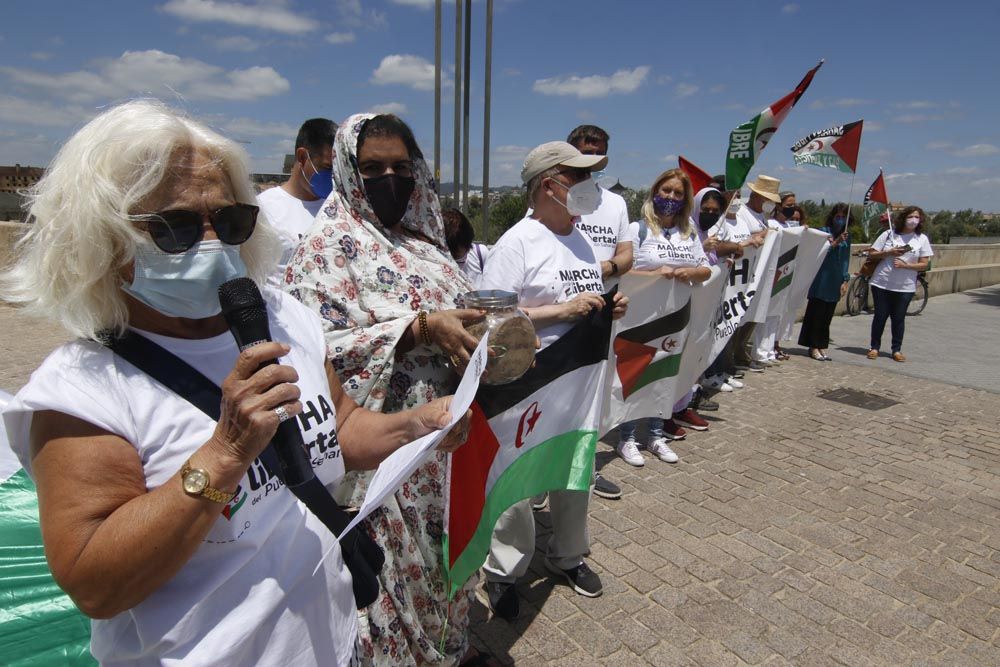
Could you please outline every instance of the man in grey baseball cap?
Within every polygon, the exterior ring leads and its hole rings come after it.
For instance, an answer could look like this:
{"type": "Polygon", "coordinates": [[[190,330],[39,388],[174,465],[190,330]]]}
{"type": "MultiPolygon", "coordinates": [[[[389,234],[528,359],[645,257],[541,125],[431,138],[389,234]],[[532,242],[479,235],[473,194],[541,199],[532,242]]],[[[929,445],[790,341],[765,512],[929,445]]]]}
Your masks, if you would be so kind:
{"type": "MultiPolygon", "coordinates": [[[[533,322],[543,348],[551,344],[594,309],[605,308],[603,273],[590,241],[575,225],[580,216],[595,212],[600,195],[590,173],[605,166],[607,158],[601,155],[585,155],[564,141],[544,143],[528,153],[520,176],[527,187],[529,213],[504,234],[491,251],[478,284],[479,289],[496,289],[516,292],[521,308],[533,322]]],[[[535,523],[528,500],[513,505],[497,522],[485,568],[490,605],[497,616],[510,620],[518,615],[519,603],[514,582],[527,571],[535,548],[535,523]]],[[[546,550],[545,566],[554,574],[564,579],[580,596],[597,597],[603,592],[600,579],[583,560],[590,548],[586,522],[590,493],[579,491],[555,491],[548,496],[553,531],[546,550]]],[[[617,292],[613,304],[613,318],[625,315],[628,299],[617,292]]]]}

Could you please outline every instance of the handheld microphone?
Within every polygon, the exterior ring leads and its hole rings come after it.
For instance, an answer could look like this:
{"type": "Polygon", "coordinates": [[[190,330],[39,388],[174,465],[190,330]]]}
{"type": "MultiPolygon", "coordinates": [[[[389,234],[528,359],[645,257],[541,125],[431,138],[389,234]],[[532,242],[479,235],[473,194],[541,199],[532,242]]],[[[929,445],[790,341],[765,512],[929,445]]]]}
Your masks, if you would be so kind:
{"type": "MultiPolygon", "coordinates": [[[[266,305],[257,286],[250,278],[242,277],[228,281],[220,286],[218,292],[223,315],[240,350],[271,341],[266,305]]],[[[280,422],[272,442],[279,462],[281,479],[291,488],[299,486],[313,479],[314,473],[296,418],[280,422]]],[[[279,362],[273,359],[262,364],[261,367],[279,362]]]]}

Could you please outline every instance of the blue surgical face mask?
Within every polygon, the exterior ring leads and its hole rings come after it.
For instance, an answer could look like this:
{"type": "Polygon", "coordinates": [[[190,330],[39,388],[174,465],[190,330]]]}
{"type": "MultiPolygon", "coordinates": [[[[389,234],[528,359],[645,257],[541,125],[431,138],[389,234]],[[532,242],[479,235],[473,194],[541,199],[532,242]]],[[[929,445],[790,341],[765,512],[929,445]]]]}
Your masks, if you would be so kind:
{"type": "Polygon", "coordinates": [[[308,158],[310,166],[312,166],[314,173],[308,180],[309,187],[317,198],[326,199],[332,191],[333,186],[332,181],[332,169],[318,170],[313,163],[310,156],[308,158]]]}
{"type": "Polygon", "coordinates": [[[123,284],[123,290],[145,304],[167,316],[194,319],[204,319],[219,314],[221,309],[218,297],[218,288],[226,281],[246,275],[246,267],[240,256],[240,246],[224,244],[217,240],[203,240],[184,253],[171,254],[165,253],[154,247],[142,247],[137,251],[134,262],[134,276],[131,285],[123,284]]]}

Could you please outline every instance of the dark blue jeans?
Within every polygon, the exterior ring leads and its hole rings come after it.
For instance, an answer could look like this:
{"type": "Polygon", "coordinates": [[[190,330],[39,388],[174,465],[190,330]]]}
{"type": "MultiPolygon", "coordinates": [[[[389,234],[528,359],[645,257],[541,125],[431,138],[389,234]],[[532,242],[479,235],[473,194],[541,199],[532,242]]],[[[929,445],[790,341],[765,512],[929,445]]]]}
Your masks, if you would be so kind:
{"type": "Polygon", "coordinates": [[[905,327],[906,311],[914,293],[910,292],[898,292],[887,290],[871,285],[870,289],[874,305],[874,315],[871,328],[871,340],[870,349],[879,350],[887,318],[891,321],[891,349],[893,353],[901,351],[905,327]]]}

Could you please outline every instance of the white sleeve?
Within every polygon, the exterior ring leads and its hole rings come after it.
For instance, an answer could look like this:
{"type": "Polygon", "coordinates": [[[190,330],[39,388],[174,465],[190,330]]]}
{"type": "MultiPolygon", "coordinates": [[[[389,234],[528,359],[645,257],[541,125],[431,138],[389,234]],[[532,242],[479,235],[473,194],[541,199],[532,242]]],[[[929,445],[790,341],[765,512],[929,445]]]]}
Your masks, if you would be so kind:
{"type": "Polygon", "coordinates": [[[617,231],[619,243],[627,241],[632,241],[634,244],[630,230],[631,226],[628,215],[627,205],[624,204],[624,199],[623,204],[620,208],[618,218],[617,231]]]}
{"type": "Polygon", "coordinates": [[[885,250],[886,244],[888,242],[889,234],[889,230],[886,230],[873,242],[872,246],[875,250],[880,251],[885,250]]]}
{"type": "Polygon", "coordinates": [[[478,288],[484,290],[492,289],[516,292],[520,298],[525,274],[525,264],[524,257],[517,247],[507,244],[494,246],[488,257],[483,272],[478,281],[478,288]]]}
{"type": "Polygon", "coordinates": [[[933,249],[929,239],[926,235],[922,234],[921,235],[922,248],[919,252],[919,257],[930,257],[934,255],[933,249]]]}
{"type": "Polygon", "coordinates": [[[639,222],[630,222],[626,228],[626,238],[632,243],[633,251],[633,265],[634,263],[636,254],[638,253],[640,244],[639,237],[639,222]]]}

